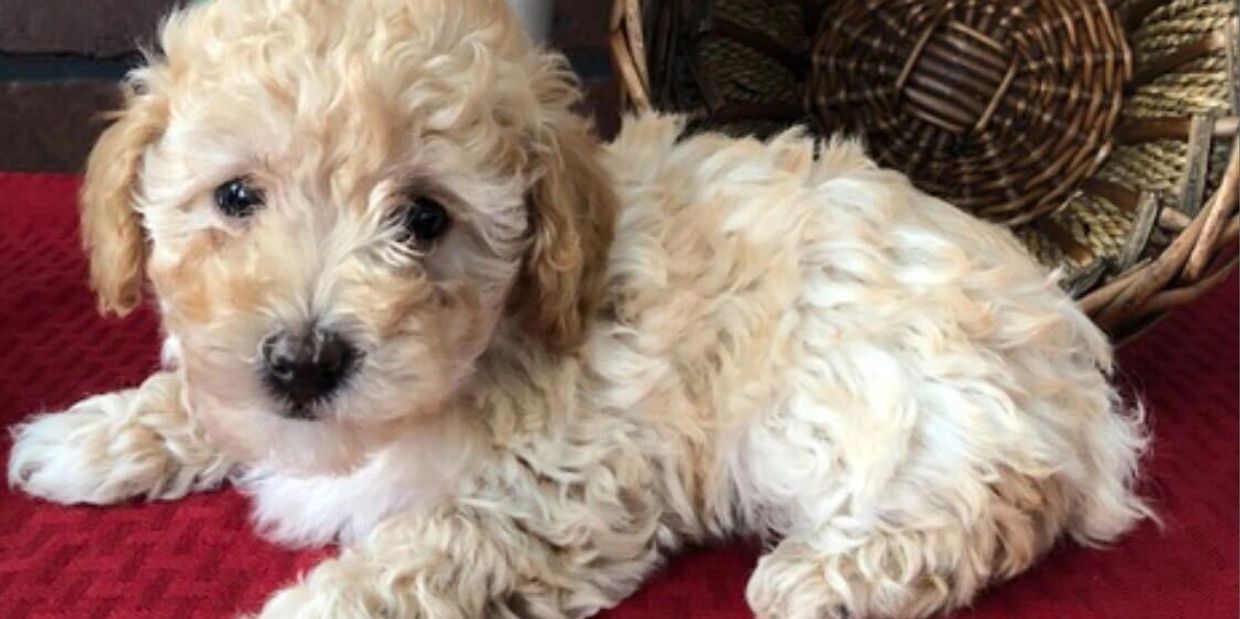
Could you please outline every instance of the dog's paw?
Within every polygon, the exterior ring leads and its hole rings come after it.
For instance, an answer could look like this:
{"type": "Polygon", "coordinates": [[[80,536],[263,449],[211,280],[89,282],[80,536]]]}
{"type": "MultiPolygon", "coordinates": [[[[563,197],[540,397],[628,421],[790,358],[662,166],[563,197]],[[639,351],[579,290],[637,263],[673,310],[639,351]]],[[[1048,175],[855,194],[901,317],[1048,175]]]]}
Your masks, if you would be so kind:
{"type": "Polygon", "coordinates": [[[407,595],[412,592],[392,590],[403,586],[398,582],[386,582],[374,572],[355,562],[332,559],[317,566],[300,582],[279,591],[269,599],[256,619],[417,619],[442,616],[446,619],[456,618],[456,614],[428,614],[407,595]]]}
{"type": "MultiPolygon", "coordinates": [[[[800,557],[777,551],[761,558],[749,582],[746,593],[747,600],[755,615],[762,619],[862,619],[854,610],[852,601],[846,599],[828,581],[827,572],[830,568],[812,557],[800,557]]],[[[847,578],[841,574],[834,574],[836,579],[847,578]]]]}
{"type": "Polygon", "coordinates": [[[262,610],[254,619],[331,619],[339,617],[341,619],[372,619],[386,616],[361,600],[354,599],[345,592],[337,591],[333,592],[315,591],[303,584],[299,584],[281,590],[267,601],[262,610]]]}
{"type": "Polygon", "coordinates": [[[84,400],[65,412],[43,414],[12,429],[14,443],[9,461],[8,484],[35,496],[59,503],[111,504],[133,497],[171,498],[186,491],[176,487],[176,465],[169,456],[159,434],[151,428],[130,419],[132,400],[136,396],[132,390],[97,396],[84,400]]]}

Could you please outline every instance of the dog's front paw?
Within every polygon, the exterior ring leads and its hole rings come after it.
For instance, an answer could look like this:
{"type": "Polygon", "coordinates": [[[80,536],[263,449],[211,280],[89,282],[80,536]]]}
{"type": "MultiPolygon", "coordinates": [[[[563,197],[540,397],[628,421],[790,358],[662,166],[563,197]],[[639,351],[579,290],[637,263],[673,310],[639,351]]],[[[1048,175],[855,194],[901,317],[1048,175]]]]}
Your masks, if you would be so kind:
{"type": "Polygon", "coordinates": [[[178,483],[175,467],[159,434],[154,429],[132,419],[130,414],[135,392],[131,390],[92,397],[82,401],[67,411],[41,415],[12,429],[14,443],[9,463],[8,483],[30,494],[60,503],[111,504],[136,496],[172,498],[179,493],[184,494],[189,484],[178,483]]]}
{"type": "MultiPolygon", "coordinates": [[[[810,556],[798,557],[794,553],[776,551],[763,557],[751,577],[746,592],[748,602],[755,615],[762,619],[861,619],[854,609],[857,600],[847,600],[839,591],[840,585],[832,586],[830,580],[849,580],[846,575],[838,573],[831,574],[832,566],[821,564],[817,558],[810,556]]],[[[852,587],[844,586],[845,591],[852,587]]]]}
{"type": "Polygon", "coordinates": [[[364,596],[352,594],[346,590],[327,591],[315,590],[302,583],[282,590],[269,599],[256,619],[378,619],[391,616],[381,608],[367,602],[364,596]]]}
{"type": "Polygon", "coordinates": [[[317,566],[299,583],[281,590],[269,599],[256,619],[420,619],[424,617],[441,617],[453,619],[458,615],[427,613],[410,598],[411,591],[399,591],[395,589],[406,587],[412,588],[409,583],[387,580],[361,562],[333,559],[317,566]]]}

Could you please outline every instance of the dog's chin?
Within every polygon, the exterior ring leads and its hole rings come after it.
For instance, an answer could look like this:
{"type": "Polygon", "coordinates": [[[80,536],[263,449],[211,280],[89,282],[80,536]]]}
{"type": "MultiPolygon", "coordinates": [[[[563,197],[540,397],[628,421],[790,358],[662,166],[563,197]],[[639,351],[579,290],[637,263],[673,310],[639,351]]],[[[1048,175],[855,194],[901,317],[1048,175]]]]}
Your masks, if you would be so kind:
{"type": "Polygon", "coordinates": [[[315,402],[307,403],[277,402],[272,405],[273,413],[281,418],[295,421],[314,422],[321,420],[330,413],[324,404],[315,402]]]}
{"type": "Polygon", "coordinates": [[[398,421],[359,423],[329,415],[322,407],[294,407],[259,397],[248,401],[227,400],[191,387],[189,393],[192,408],[202,427],[223,452],[244,465],[258,466],[292,475],[332,475],[349,473],[364,464],[368,455],[388,441],[397,430],[398,421]]]}

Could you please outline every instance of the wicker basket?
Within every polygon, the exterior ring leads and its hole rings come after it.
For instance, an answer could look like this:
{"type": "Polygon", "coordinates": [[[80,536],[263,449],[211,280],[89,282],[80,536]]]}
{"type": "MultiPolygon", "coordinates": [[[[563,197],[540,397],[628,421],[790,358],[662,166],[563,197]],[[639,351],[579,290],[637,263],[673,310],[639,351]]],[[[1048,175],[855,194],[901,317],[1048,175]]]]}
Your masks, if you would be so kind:
{"type": "Polygon", "coordinates": [[[1121,341],[1135,335],[1167,310],[1195,298],[1223,278],[1236,263],[1240,174],[1240,22],[1235,0],[665,0],[615,0],[610,44],[626,106],[688,113],[691,128],[764,135],[801,123],[823,134],[842,132],[863,135],[879,163],[906,172],[919,187],[977,215],[1010,226],[1036,259],[1063,272],[1065,286],[1097,323],[1121,341]]]}

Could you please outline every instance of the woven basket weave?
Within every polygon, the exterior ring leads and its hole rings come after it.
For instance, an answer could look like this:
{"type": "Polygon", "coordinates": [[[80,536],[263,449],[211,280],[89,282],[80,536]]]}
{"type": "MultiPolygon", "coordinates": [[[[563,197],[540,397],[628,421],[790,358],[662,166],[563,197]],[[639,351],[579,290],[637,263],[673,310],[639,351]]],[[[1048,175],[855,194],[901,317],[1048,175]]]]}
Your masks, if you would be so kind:
{"type": "Polygon", "coordinates": [[[691,128],[764,135],[801,123],[824,135],[839,132],[862,135],[879,163],[906,172],[919,187],[977,215],[1009,226],[1037,260],[1064,273],[1064,284],[1093,319],[1117,339],[1129,338],[1170,308],[1188,302],[1222,279],[1236,263],[1240,174],[1240,43],[1237,0],[771,0],[616,0],[610,46],[627,106],[688,113],[691,128]]]}

